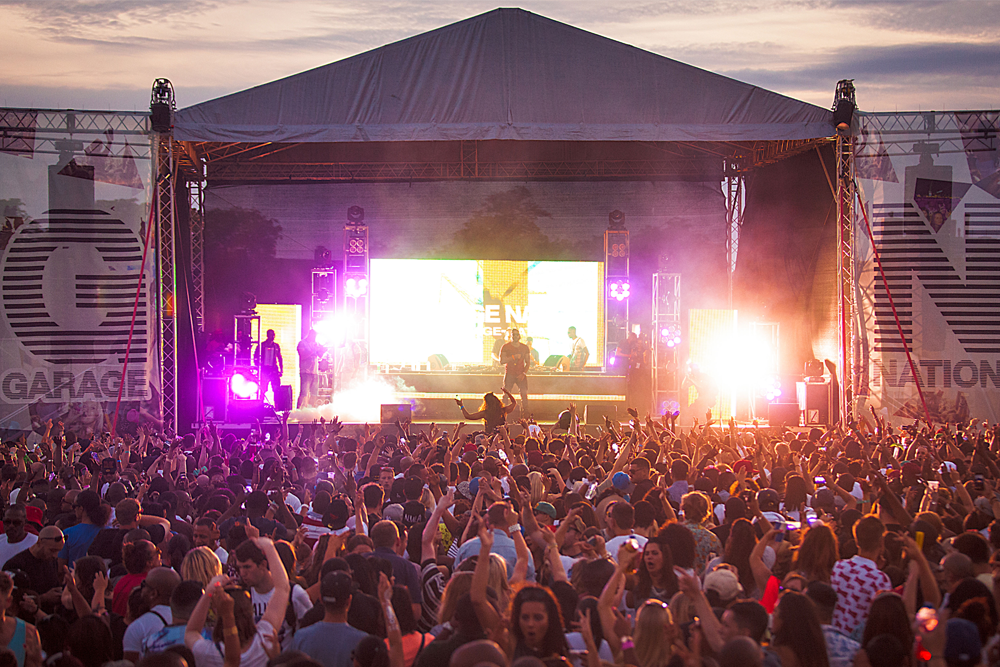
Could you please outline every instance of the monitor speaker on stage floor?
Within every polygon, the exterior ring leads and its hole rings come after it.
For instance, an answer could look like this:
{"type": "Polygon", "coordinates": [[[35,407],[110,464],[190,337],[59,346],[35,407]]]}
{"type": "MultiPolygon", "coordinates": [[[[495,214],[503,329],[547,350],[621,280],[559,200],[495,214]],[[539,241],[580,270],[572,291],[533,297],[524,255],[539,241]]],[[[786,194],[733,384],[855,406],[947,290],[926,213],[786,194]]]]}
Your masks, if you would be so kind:
{"type": "Polygon", "coordinates": [[[281,412],[290,411],[292,408],[292,389],[291,385],[280,385],[274,398],[274,407],[276,411],[281,412]]]}
{"type": "Polygon", "coordinates": [[[412,422],[412,410],[410,404],[382,404],[380,408],[380,420],[381,424],[394,424],[397,419],[402,423],[412,422]]]}
{"type": "Polygon", "coordinates": [[[449,365],[447,358],[442,354],[433,354],[428,357],[429,367],[430,371],[438,371],[447,369],[449,365]]]}
{"type": "Polygon", "coordinates": [[[770,426],[780,426],[797,427],[800,423],[801,412],[798,403],[772,403],[768,405],[768,421],[770,426]]]}
{"type": "Polygon", "coordinates": [[[606,417],[616,422],[618,418],[617,406],[613,404],[603,403],[585,404],[583,412],[583,420],[586,425],[603,425],[606,417]]]}
{"type": "Polygon", "coordinates": [[[543,365],[549,368],[553,368],[557,367],[562,356],[563,355],[553,354],[547,357],[543,365]]]}

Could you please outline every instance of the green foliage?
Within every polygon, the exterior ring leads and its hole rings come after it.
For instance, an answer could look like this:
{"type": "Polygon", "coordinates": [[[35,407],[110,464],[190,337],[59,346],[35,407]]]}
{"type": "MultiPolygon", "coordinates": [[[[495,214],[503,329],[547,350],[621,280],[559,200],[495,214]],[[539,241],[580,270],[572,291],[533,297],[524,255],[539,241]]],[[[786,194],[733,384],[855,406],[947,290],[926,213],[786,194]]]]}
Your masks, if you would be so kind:
{"type": "Polygon", "coordinates": [[[277,242],[281,235],[282,229],[277,220],[265,217],[259,210],[235,207],[227,209],[211,209],[206,212],[205,237],[206,253],[210,256],[213,263],[232,264],[240,270],[245,271],[261,262],[275,257],[277,242]]]}
{"type": "Polygon", "coordinates": [[[456,234],[451,245],[443,250],[442,256],[455,258],[520,260],[554,258],[562,253],[542,231],[536,222],[541,218],[552,218],[551,214],[537,205],[527,187],[519,186],[505,191],[489,195],[481,208],[477,210],[456,234]]]}

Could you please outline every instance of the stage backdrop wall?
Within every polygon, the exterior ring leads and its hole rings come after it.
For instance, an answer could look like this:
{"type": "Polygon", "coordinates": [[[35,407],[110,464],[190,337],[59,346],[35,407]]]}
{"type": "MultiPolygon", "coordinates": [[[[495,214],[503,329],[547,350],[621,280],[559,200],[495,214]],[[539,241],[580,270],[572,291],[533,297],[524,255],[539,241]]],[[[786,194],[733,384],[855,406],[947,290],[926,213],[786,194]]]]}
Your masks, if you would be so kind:
{"type": "Polygon", "coordinates": [[[0,211],[4,217],[0,238],[2,286],[0,293],[0,427],[8,437],[21,430],[34,440],[46,420],[62,420],[68,430],[87,436],[108,429],[120,385],[124,384],[118,431],[134,431],[139,423],[158,418],[158,378],[155,341],[155,237],[151,240],[145,275],[140,275],[150,191],[150,144],[148,136],[134,130],[147,124],[143,114],[86,114],[86,128],[81,120],[74,134],[36,129],[40,114],[67,113],[0,110],[0,125],[20,128],[18,139],[0,138],[0,211]],[[126,343],[140,277],[142,285],[128,367],[123,381],[126,343]],[[134,128],[129,136],[122,135],[121,127],[134,128]]]}
{"type": "Polygon", "coordinates": [[[928,113],[861,115],[856,165],[859,185],[896,311],[917,367],[917,378],[911,373],[885,288],[878,272],[863,218],[859,210],[856,238],[860,304],[864,307],[860,327],[863,377],[858,393],[863,411],[865,400],[897,419],[924,416],[916,390],[919,381],[934,421],[957,421],[972,417],[994,421],[1000,418],[1000,161],[998,112],[962,113],[928,113]]]}
{"type": "MultiPolygon", "coordinates": [[[[206,193],[206,273],[207,329],[232,334],[232,318],[241,290],[253,291],[260,302],[309,303],[309,272],[317,246],[332,249],[334,260],[343,258],[343,230],[348,206],[357,205],[365,209],[372,259],[576,260],[603,261],[603,237],[611,210],[622,210],[631,235],[632,321],[649,323],[651,303],[651,275],[660,268],[682,274],[682,305],[686,308],[726,307],[727,301],[725,261],[725,206],[719,182],[467,182],[399,183],[395,184],[311,184],[211,186],[206,193]]],[[[402,321],[399,335],[406,336],[406,327],[443,327],[448,323],[402,321]]],[[[416,287],[403,283],[395,287],[403,294],[416,287]]]]}

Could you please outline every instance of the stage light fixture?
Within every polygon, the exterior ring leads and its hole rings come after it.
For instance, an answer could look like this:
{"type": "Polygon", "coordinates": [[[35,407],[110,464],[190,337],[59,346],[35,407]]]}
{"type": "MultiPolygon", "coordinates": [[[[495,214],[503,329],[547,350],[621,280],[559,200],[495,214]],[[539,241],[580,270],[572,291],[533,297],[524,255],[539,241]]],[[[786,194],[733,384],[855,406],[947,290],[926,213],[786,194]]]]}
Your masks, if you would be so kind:
{"type": "Polygon", "coordinates": [[[260,399],[260,386],[252,372],[240,370],[233,373],[230,379],[229,385],[234,399],[242,401],[252,401],[260,399]]]}
{"type": "Polygon", "coordinates": [[[618,301],[622,301],[630,296],[630,283],[626,280],[614,280],[609,283],[609,293],[610,297],[615,299],[618,301]]]}
{"type": "Polygon", "coordinates": [[[845,134],[850,129],[856,107],[855,89],[853,85],[853,80],[849,80],[845,79],[838,82],[836,89],[834,103],[832,109],[832,122],[838,131],[845,134]]]}
{"type": "Polygon", "coordinates": [[[162,134],[170,132],[172,125],[172,115],[175,108],[174,94],[171,82],[163,77],[155,80],[151,91],[150,108],[150,126],[153,132],[162,134]]]}
{"type": "Polygon", "coordinates": [[[256,310],[257,302],[256,296],[252,293],[248,292],[242,292],[240,299],[240,310],[241,314],[254,314],[256,310]]]}
{"type": "Polygon", "coordinates": [[[677,323],[672,323],[662,327],[660,333],[661,339],[666,346],[672,348],[680,345],[682,340],[680,325],[677,323]]]}
{"type": "Polygon", "coordinates": [[[609,225],[608,229],[613,230],[625,230],[625,214],[619,210],[615,210],[609,213],[609,225]]]}
{"type": "Polygon", "coordinates": [[[348,207],[347,212],[348,224],[359,225],[364,223],[365,215],[364,208],[355,205],[348,207]]]}
{"type": "Polygon", "coordinates": [[[680,405],[678,401],[674,399],[668,399],[661,402],[659,411],[660,415],[670,417],[678,417],[680,412],[680,405]]]}
{"type": "Polygon", "coordinates": [[[333,347],[340,347],[346,342],[349,320],[345,315],[339,314],[328,316],[322,319],[314,321],[312,327],[316,332],[316,341],[321,345],[328,348],[333,347]]]}
{"type": "Polygon", "coordinates": [[[367,277],[348,277],[345,282],[345,295],[352,298],[358,298],[367,295],[369,284],[367,277]]]}
{"type": "Polygon", "coordinates": [[[768,377],[763,380],[759,389],[759,393],[765,397],[768,402],[773,402],[782,396],[781,384],[777,377],[768,377]]]}

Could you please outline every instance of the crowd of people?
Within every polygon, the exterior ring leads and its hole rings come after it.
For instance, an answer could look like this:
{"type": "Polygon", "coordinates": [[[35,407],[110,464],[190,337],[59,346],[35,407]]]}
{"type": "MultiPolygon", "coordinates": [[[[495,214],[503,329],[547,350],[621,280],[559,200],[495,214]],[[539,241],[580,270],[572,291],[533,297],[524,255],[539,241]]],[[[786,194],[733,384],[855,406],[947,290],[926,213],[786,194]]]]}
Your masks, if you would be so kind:
{"type": "Polygon", "coordinates": [[[100,667],[130,663],[145,667],[494,667],[634,665],[640,667],[917,667],[920,663],[965,667],[1000,664],[998,646],[1000,429],[978,422],[944,425],[888,423],[876,415],[838,428],[795,431],[712,422],[687,428],[637,415],[584,434],[573,406],[556,426],[510,420],[501,400],[487,400],[479,414],[491,431],[460,423],[451,434],[436,426],[280,425],[268,436],[221,434],[211,425],[180,438],[144,429],[137,437],[80,439],[51,423],[38,444],[5,443],[0,478],[5,503],[0,560],[0,667],[100,667]]]}

